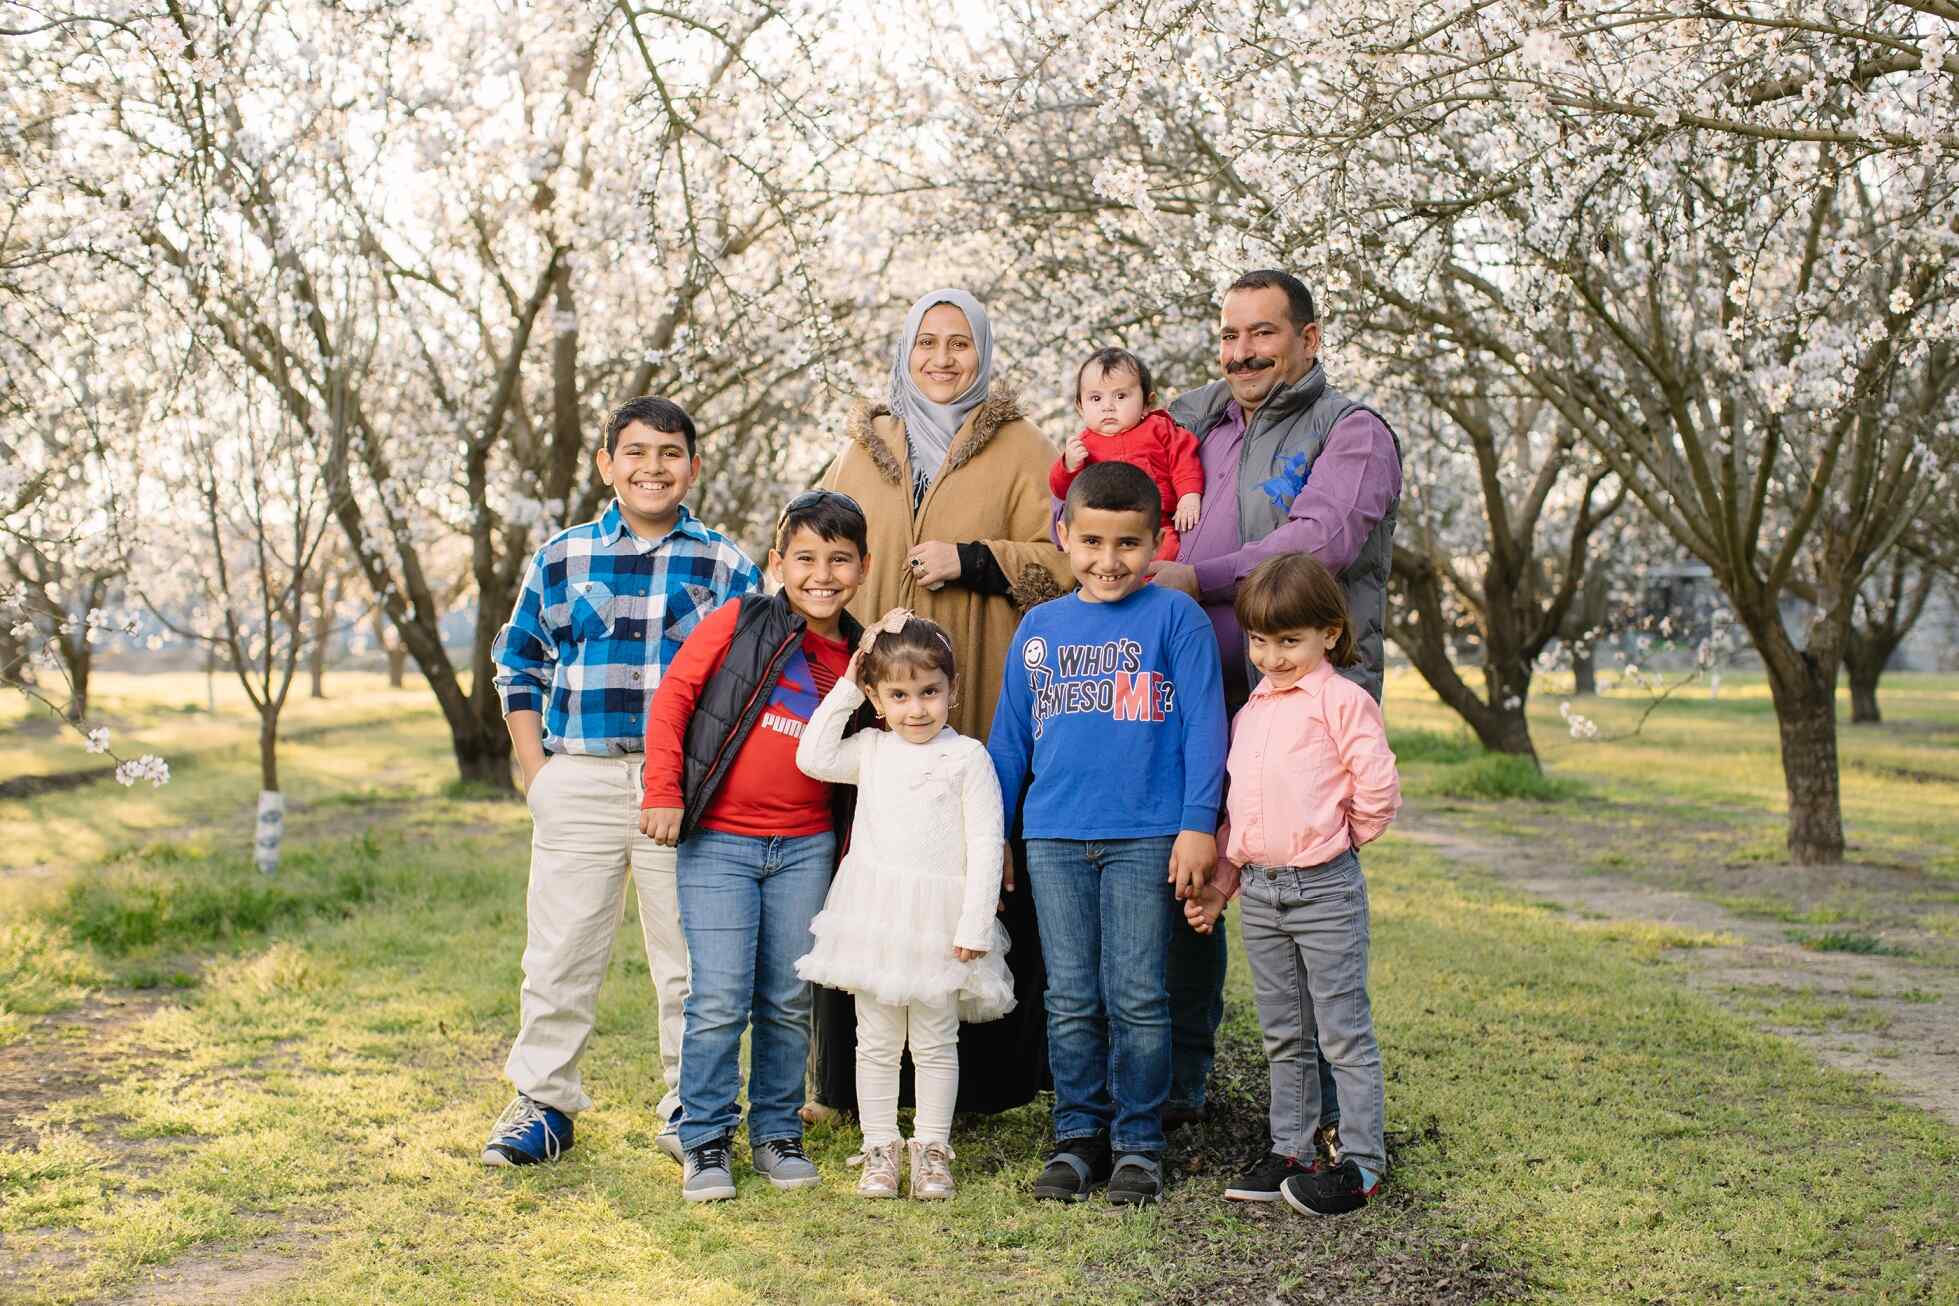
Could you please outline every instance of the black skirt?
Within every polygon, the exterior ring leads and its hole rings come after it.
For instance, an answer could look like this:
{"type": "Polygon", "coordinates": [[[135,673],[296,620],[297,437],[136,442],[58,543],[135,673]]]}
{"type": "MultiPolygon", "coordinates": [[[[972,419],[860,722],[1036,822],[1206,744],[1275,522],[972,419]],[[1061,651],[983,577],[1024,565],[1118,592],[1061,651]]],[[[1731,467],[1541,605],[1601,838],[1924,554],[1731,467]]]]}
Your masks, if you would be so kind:
{"type": "MultiPolygon", "coordinates": [[[[1002,916],[1011,944],[1007,962],[1015,987],[1016,1009],[994,1022],[961,1024],[959,1040],[960,1076],[956,1108],[959,1113],[995,1113],[1023,1106],[1051,1084],[1047,1055],[1044,967],[1032,894],[1023,872],[1002,916]]],[[[838,1110],[855,1111],[855,1008],[852,994],[818,986],[814,991],[814,1024],[812,1044],[812,1090],[816,1103],[838,1110]]],[[[901,1061],[899,1105],[914,1106],[911,1059],[908,1052],[901,1061]]],[[[1018,865],[1025,867],[1024,846],[1016,842],[1014,850],[1018,865]]]]}

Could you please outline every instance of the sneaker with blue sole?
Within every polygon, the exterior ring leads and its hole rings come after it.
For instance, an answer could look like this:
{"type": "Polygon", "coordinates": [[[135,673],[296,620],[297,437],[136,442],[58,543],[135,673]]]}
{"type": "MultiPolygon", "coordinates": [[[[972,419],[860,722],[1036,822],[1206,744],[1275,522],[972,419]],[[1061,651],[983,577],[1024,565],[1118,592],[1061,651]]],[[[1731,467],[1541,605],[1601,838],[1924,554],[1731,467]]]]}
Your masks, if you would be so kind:
{"type": "Polygon", "coordinates": [[[489,1166],[523,1166],[556,1160],[573,1146],[573,1125],[571,1117],[556,1109],[519,1094],[496,1121],[482,1155],[482,1163],[489,1166]]]}

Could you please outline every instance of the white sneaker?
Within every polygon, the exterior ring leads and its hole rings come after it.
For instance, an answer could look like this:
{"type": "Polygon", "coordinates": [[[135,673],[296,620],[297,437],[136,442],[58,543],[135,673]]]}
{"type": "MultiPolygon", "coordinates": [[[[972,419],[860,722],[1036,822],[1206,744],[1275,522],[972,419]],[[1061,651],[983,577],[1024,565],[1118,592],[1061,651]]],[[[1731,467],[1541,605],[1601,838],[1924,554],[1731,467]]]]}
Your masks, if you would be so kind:
{"type": "Polygon", "coordinates": [[[866,1147],[863,1154],[863,1170],[857,1185],[857,1195],[873,1199],[897,1197],[899,1192],[899,1154],[903,1144],[895,1140],[887,1143],[866,1147]]]}
{"type": "Polygon", "coordinates": [[[913,1139],[908,1143],[909,1161],[910,1197],[914,1200],[949,1200],[957,1190],[949,1165],[955,1154],[946,1142],[913,1139]]]}

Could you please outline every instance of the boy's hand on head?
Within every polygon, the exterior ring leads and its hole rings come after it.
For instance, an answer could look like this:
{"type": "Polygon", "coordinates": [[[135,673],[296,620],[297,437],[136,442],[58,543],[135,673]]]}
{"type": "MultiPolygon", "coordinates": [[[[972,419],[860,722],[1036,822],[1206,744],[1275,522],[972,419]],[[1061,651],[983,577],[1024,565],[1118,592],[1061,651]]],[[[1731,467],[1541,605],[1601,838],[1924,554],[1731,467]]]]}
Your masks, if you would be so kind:
{"type": "Polygon", "coordinates": [[[1177,899],[1187,899],[1204,887],[1217,860],[1216,840],[1214,834],[1187,830],[1178,835],[1172,849],[1169,866],[1169,878],[1174,885],[1177,899]]]}
{"type": "Polygon", "coordinates": [[[1186,533],[1197,527],[1201,506],[1201,495],[1197,493],[1190,493],[1182,496],[1177,502],[1173,516],[1173,523],[1176,530],[1181,533],[1186,533]]]}
{"type": "Polygon", "coordinates": [[[987,956],[987,951],[983,949],[972,949],[955,946],[953,952],[956,959],[961,962],[972,961],[987,956]]]}
{"type": "Polygon", "coordinates": [[[678,842],[683,813],[682,808],[646,808],[640,812],[640,831],[661,846],[674,846],[678,842]]]}
{"type": "Polygon", "coordinates": [[[1184,912],[1187,923],[1195,931],[1201,934],[1208,934],[1212,932],[1225,907],[1225,900],[1221,892],[1212,885],[1207,884],[1184,901],[1184,912]]]}
{"type": "Polygon", "coordinates": [[[1069,437],[1064,450],[1064,465],[1070,473],[1079,471],[1088,459],[1088,449],[1079,431],[1069,437]]]}

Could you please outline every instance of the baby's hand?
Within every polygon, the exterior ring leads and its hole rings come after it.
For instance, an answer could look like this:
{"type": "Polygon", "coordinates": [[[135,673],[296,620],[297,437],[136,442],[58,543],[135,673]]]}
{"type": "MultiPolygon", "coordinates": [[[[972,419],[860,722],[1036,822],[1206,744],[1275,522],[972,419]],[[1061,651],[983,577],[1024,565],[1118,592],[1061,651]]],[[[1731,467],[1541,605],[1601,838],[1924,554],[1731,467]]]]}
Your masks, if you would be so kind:
{"type": "Polygon", "coordinates": [[[1173,516],[1173,523],[1177,532],[1186,533],[1197,527],[1201,506],[1201,495],[1193,492],[1184,495],[1178,500],[1173,516]]]}
{"type": "Polygon", "coordinates": [[[1213,886],[1208,884],[1184,901],[1184,911],[1187,922],[1193,930],[1201,934],[1210,934],[1214,928],[1225,907],[1225,900],[1221,892],[1213,886]]]}
{"type": "Polygon", "coordinates": [[[1076,432],[1068,440],[1064,450],[1064,462],[1068,471],[1073,472],[1079,471],[1088,458],[1088,449],[1080,433],[1076,432]]]}
{"type": "Polygon", "coordinates": [[[955,946],[953,952],[956,959],[961,962],[966,962],[976,960],[988,954],[986,949],[972,949],[955,946]]]}

